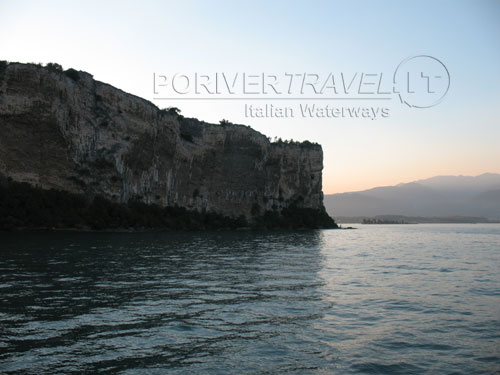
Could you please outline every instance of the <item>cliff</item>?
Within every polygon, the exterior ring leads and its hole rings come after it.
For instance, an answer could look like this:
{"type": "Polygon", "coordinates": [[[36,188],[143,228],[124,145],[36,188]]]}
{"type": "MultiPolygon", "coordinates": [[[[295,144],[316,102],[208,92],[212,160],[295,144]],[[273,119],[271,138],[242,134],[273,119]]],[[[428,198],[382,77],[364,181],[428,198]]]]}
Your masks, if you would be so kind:
{"type": "Polygon", "coordinates": [[[247,126],[230,124],[216,125],[182,117],[174,111],[161,110],[150,102],[93,79],[91,74],[70,69],[64,72],[57,66],[42,67],[38,65],[1,62],[0,67],[0,173],[16,181],[25,182],[43,189],[56,189],[92,197],[98,195],[115,202],[127,202],[132,199],[161,206],[180,206],[190,210],[214,212],[230,217],[244,216],[249,220],[270,211],[281,212],[285,207],[293,206],[324,211],[322,188],[322,146],[308,142],[300,143],[270,142],[267,137],[247,126]]]}

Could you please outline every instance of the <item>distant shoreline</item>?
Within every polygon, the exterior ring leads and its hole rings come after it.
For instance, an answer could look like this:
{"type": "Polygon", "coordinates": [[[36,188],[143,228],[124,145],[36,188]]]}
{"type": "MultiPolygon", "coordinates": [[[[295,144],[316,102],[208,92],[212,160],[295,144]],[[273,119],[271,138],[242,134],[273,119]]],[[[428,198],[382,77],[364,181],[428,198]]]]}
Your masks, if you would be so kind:
{"type": "Polygon", "coordinates": [[[404,225],[411,224],[498,224],[500,221],[487,219],[483,217],[461,216],[426,217],[397,215],[378,215],[376,216],[335,216],[335,219],[338,224],[361,224],[372,225],[395,224],[400,224],[404,225]]]}

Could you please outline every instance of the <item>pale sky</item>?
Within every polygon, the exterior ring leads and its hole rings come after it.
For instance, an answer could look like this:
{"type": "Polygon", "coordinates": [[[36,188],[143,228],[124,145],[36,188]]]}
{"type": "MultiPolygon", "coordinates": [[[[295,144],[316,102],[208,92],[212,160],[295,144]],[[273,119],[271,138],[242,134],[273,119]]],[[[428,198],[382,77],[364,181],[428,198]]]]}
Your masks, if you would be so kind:
{"type": "MultiPolygon", "coordinates": [[[[476,175],[487,172],[500,173],[500,21],[500,1],[493,1],[273,1],[84,1],[0,1],[0,60],[27,62],[58,62],[64,67],[87,71],[97,79],[149,100],[160,107],[177,106],[185,116],[217,123],[224,118],[232,122],[249,125],[268,136],[319,142],[324,148],[323,190],[327,194],[395,184],[438,175],[476,175]],[[391,112],[387,118],[370,119],[334,118],[250,118],[245,116],[244,104],[263,106],[267,102],[223,101],[158,101],[153,92],[153,73],[171,76],[177,73],[245,72],[249,74],[317,73],[378,73],[391,74],[402,60],[414,55],[430,55],[444,63],[450,75],[450,90],[438,105],[426,109],[409,108],[395,99],[383,102],[341,101],[319,101],[316,105],[353,106],[388,106],[391,112]]],[[[278,101],[271,104],[298,108],[302,101],[278,101]]]]}

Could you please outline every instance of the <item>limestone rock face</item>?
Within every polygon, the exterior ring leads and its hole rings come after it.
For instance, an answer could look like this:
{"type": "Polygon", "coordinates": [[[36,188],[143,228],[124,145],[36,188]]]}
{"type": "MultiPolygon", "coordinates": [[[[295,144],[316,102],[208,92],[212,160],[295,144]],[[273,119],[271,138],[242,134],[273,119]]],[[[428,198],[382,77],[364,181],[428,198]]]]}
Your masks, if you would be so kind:
{"type": "Polygon", "coordinates": [[[268,210],[283,208],[293,203],[301,207],[323,209],[322,178],[322,146],[309,143],[271,143],[265,136],[249,127],[241,125],[214,125],[161,110],[150,102],[93,79],[89,73],[79,72],[74,76],[32,64],[5,63],[0,66],[0,173],[17,181],[27,182],[46,189],[54,188],[92,196],[98,194],[117,202],[126,202],[132,198],[164,206],[176,205],[191,209],[212,211],[234,217],[242,215],[251,218],[268,210]]]}

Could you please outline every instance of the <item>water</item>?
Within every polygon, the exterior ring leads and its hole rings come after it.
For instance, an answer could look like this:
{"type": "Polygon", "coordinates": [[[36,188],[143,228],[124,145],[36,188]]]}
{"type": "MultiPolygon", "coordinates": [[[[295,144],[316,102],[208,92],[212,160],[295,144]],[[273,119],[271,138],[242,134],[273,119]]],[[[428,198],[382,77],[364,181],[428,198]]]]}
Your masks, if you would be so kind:
{"type": "Polygon", "coordinates": [[[136,234],[68,233],[0,234],[0,374],[272,374],[492,374],[500,372],[500,225],[422,225],[360,225],[358,230],[334,231],[199,233],[142,233],[136,234]]]}

